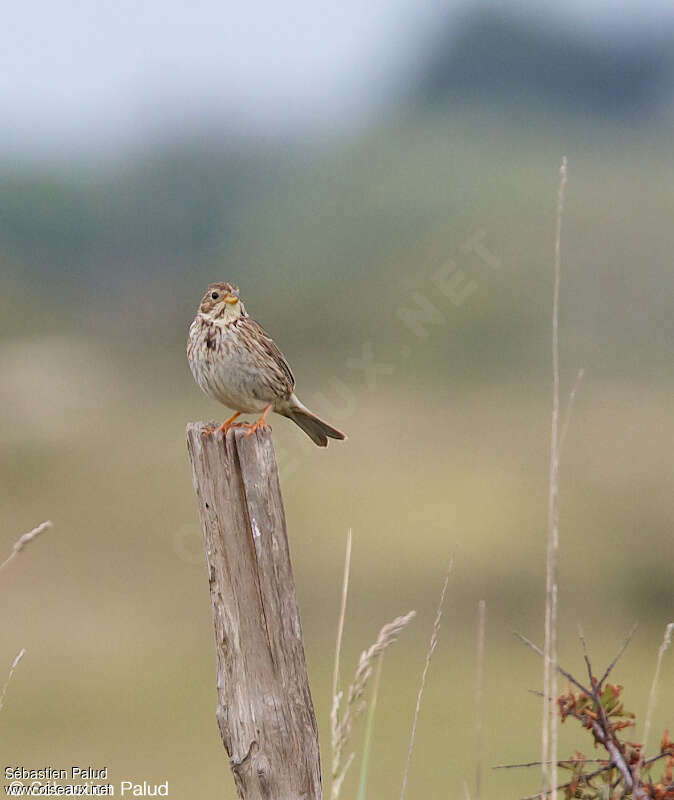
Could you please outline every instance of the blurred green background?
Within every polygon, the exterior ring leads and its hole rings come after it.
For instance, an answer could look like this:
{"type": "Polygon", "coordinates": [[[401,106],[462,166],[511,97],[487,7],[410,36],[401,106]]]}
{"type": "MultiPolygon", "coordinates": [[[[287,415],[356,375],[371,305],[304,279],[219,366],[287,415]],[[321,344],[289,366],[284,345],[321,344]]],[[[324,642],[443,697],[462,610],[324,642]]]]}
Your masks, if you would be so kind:
{"type": "MultiPolygon", "coordinates": [[[[48,517],[56,525],[1,574],[0,680],[20,647],[29,650],[12,681],[0,719],[1,765],[108,765],[112,780],[169,781],[171,798],[236,796],[215,724],[214,660],[209,599],[184,438],[186,421],[224,417],[226,411],[198,393],[183,355],[187,328],[207,282],[230,279],[288,357],[303,401],[349,434],[348,442],[321,452],[284,419],[273,420],[310,673],[328,776],[330,683],[346,530],[354,529],[354,551],[342,674],[345,681],[383,622],[414,607],[419,617],[385,658],[376,724],[369,797],[398,797],[420,673],[446,565],[456,555],[441,634],[423,703],[408,797],[462,797],[464,780],[475,797],[475,623],[479,599],[487,603],[482,797],[517,797],[538,789],[537,772],[492,772],[491,765],[538,758],[540,713],[541,662],[510,635],[515,629],[542,641],[551,387],[550,327],[555,209],[560,157],[569,156],[561,305],[562,393],[564,405],[580,368],[585,371],[565,437],[561,462],[560,659],[572,671],[584,669],[576,629],[582,623],[598,670],[608,663],[635,620],[641,626],[614,674],[641,723],[663,626],[673,620],[674,510],[672,389],[674,164],[671,147],[672,87],[666,24],[631,31],[625,3],[623,32],[517,14],[425,12],[426,36],[400,38],[398,64],[358,112],[343,110],[345,121],[246,122],[239,127],[189,107],[189,122],[143,132],[133,143],[53,150],[54,130],[0,150],[0,485],[3,552],[24,532],[48,517]],[[437,276],[454,276],[454,294],[443,291],[437,276]]],[[[672,654],[665,662],[651,744],[674,719],[672,654]]],[[[561,754],[591,749],[570,721],[562,730],[561,754]]],[[[355,798],[357,764],[342,794],[355,798]]],[[[98,136],[83,112],[80,135],[98,136]]]]}

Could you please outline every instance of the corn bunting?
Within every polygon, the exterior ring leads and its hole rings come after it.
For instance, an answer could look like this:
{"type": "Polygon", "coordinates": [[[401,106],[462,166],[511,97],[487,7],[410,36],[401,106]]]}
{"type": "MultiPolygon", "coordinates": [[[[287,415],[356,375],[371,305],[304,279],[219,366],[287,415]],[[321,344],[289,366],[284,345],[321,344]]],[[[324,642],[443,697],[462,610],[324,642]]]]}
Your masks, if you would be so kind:
{"type": "Polygon", "coordinates": [[[344,440],[346,436],[310,412],[300,401],[294,392],[295,380],[286,359],[263,328],[248,315],[235,286],[224,281],[209,285],[189,330],[187,356],[192,373],[199,387],[207,394],[235,411],[218,429],[225,433],[233,426],[240,425],[248,428],[247,436],[264,426],[268,414],[271,410],[292,420],[320,447],[328,446],[328,438],[344,440]],[[234,422],[241,413],[261,413],[260,418],[253,424],[234,422]]]}

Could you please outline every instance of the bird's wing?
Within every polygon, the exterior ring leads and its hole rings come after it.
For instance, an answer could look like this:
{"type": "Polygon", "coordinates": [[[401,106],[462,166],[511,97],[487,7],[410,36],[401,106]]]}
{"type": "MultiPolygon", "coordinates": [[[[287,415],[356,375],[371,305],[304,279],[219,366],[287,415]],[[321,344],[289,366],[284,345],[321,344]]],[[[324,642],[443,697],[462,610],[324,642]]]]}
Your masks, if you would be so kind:
{"type": "Polygon", "coordinates": [[[250,317],[245,317],[245,324],[249,329],[252,339],[260,350],[267,365],[274,368],[278,375],[279,380],[287,386],[288,396],[293,392],[295,384],[295,379],[286,358],[276,345],[273,340],[262,327],[262,326],[250,317]]]}

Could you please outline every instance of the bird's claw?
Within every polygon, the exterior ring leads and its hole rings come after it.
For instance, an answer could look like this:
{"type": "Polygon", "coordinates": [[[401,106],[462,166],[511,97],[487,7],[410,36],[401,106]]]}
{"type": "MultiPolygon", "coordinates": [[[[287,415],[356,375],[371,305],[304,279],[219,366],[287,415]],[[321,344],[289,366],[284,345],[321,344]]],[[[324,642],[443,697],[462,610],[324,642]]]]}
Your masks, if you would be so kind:
{"type": "Polygon", "coordinates": [[[235,423],[235,420],[240,416],[241,412],[236,412],[236,413],[223,422],[223,423],[218,429],[219,433],[221,431],[226,438],[227,433],[231,427],[237,427],[241,425],[241,423],[235,423]]]}
{"type": "Polygon", "coordinates": [[[242,438],[250,436],[254,432],[260,429],[264,430],[266,426],[266,419],[267,415],[273,406],[270,404],[265,407],[265,408],[261,416],[258,420],[251,424],[246,422],[243,427],[249,428],[242,438]]]}
{"type": "Polygon", "coordinates": [[[229,430],[234,428],[238,428],[247,427],[247,423],[240,423],[235,422],[231,423],[226,423],[222,425],[218,428],[218,432],[222,432],[225,437],[229,430]]]}
{"type": "Polygon", "coordinates": [[[245,423],[241,426],[247,428],[247,430],[243,438],[246,438],[251,435],[258,430],[263,430],[269,426],[262,420],[259,420],[251,424],[245,423]]]}

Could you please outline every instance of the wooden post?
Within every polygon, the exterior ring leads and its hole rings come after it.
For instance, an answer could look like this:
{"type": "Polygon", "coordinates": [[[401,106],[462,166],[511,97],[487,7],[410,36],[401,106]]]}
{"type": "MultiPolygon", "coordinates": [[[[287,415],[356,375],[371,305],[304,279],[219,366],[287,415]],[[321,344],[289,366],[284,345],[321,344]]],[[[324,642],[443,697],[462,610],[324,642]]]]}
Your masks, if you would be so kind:
{"type": "Polygon", "coordinates": [[[217,718],[221,736],[229,758],[239,797],[245,800],[321,800],[321,773],[317,725],[308,681],[300,620],[296,600],[279,478],[270,431],[265,429],[245,438],[243,429],[231,429],[225,438],[222,433],[209,433],[205,423],[192,423],[187,426],[187,442],[205,545],[216,646],[217,718]]]}

